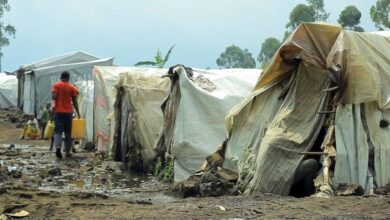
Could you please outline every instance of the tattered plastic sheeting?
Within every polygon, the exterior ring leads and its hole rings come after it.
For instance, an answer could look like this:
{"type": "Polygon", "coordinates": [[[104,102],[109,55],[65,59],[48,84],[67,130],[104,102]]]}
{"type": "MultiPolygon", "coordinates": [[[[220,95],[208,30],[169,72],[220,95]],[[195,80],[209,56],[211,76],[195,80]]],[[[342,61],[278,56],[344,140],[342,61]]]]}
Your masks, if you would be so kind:
{"type": "Polygon", "coordinates": [[[378,110],[375,102],[370,102],[363,105],[354,105],[350,104],[338,106],[336,116],[336,137],[337,149],[336,164],[333,182],[336,187],[341,184],[357,184],[363,187],[368,194],[374,186],[373,183],[378,187],[384,187],[390,183],[390,130],[389,128],[380,128],[379,123],[382,118],[390,118],[390,110],[382,111],[378,110]]]}
{"type": "Polygon", "coordinates": [[[328,87],[328,79],[326,71],[301,64],[297,70],[295,82],[292,85],[285,99],[269,126],[259,147],[256,159],[257,162],[252,181],[250,181],[247,187],[247,192],[259,191],[284,195],[288,195],[294,178],[295,171],[304,156],[302,153],[310,150],[316,139],[324,119],[324,116],[317,113],[325,110],[327,103],[326,93],[322,91],[328,87]]]}
{"type": "MultiPolygon", "coordinates": [[[[226,149],[224,163],[224,167],[228,168],[236,172],[245,173],[252,175],[256,165],[257,158],[256,158],[260,145],[261,141],[274,117],[281,105],[283,100],[278,98],[282,90],[282,85],[278,85],[266,90],[262,91],[253,102],[251,105],[246,105],[236,117],[235,117],[232,129],[234,131],[245,129],[247,132],[233,132],[229,138],[228,145],[226,149]]],[[[241,184],[245,185],[249,183],[247,178],[240,176],[243,182],[241,184]]]]}
{"type": "Polygon", "coordinates": [[[342,29],[338,26],[314,23],[302,23],[283,44],[276,53],[261,75],[254,90],[246,99],[232,109],[226,119],[227,126],[229,131],[229,138],[226,149],[226,159],[224,166],[239,171],[239,182],[247,193],[257,191],[285,195],[289,193],[295,171],[303,157],[301,153],[310,149],[317,136],[324,117],[316,113],[326,106],[326,98],[322,90],[328,86],[328,80],[326,72],[326,59],[328,54],[342,29]],[[257,121],[251,122],[255,118],[262,118],[261,122],[257,121]]]}
{"type": "Polygon", "coordinates": [[[85,141],[88,142],[93,142],[93,111],[94,83],[91,79],[87,81],[80,81],[75,83],[75,84],[79,91],[78,98],[78,104],[80,113],[80,117],[85,119],[86,121],[86,137],[85,141]]]}
{"type": "Polygon", "coordinates": [[[113,58],[106,58],[108,59],[103,59],[87,62],[64,64],[36,69],[32,71],[26,72],[24,76],[23,109],[24,113],[29,114],[33,114],[38,111],[39,107],[43,106],[43,105],[51,100],[51,87],[53,83],[60,80],[60,76],[63,71],[68,71],[70,74],[70,82],[74,83],[78,81],[83,81],[92,80],[92,67],[102,65],[107,66],[113,64],[113,58]]]}
{"type": "Polygon", "coordinates": [[[0,74],[0,108],[13,108],[17,106],[17,89],[18,81],[16,77],[17,76],[10,75],[0,74]]]}
{"type": "Polygon", "coordinates": [[[206,157],[214,152],[226,137],[226,128],[224,125],[224,117],[228,111],[250,93],[261,70],[253,69],[203,70],[199,69],[187,70],[181,66],[174,67],[172,87],[170,95],[165,105],[164,114],[164,128],[162,132],[157,145],[157,150],[165,149],[174,159],[174,181],[181,181],[186,179],[201,167],[206,157]]]}
{"type": "Polygon", "coordinates": [[[328,54],[342,29],[341,27],[322,23],[302,23],[287,39],[274,55],[263,71],[252,93],[230,111],[226,118],[227,126],[230,134],[232,131],[232,126],[234,122],[234,117],[239,114],[244,107],[251,104],[256,97],[264,91],[274,86],[289,77],[292,71],[296,68],[297,60],[304,60],[312,65],[326,69],[326,59],[328,54]]]}
{"type": "Polygon", "coordinates": [[[295,68],[297,60],[305,60],[306,62],[318,67],[326,68],[326,59],[336,40],[342,30],[340,26],[332,25],[324,23],[302,23],[286,40],[273,57],[264,70],[253,92],[255,95],[258,90],[271,86],[287,77],[291,70],[295,68]]]}
{"type": "MultiPolygon", "coordinates": [[[[239,181],[247,192],[256,191],[269,192],[283,195],[288,193],[297,163],[302,159],[288,148],[305,140],[303,135],[299,137],[300,141],[293,141],[284,147],[284,143],[296,135],[296,126],[287,125],[275,126],[275,121],[284,105],[284,103],[275,117],[269,108],[278,107],[276,99],[272,102],[265,98],[281,97],[285,86],[279,84],[287,77],[298,63],[295,59],[301,60],[300,67],[304,64],[309,64],[323,71],[317,71],[324,74],[327,67],[335,70],[330,76],[340,87],[341,103],[349,103],[337,106],[336,117],[336,166],[333,181],[334,186],[341,184],[360,184],[368,194],[374,186],[383,187],[390,182],[389,143],[389,128],[382,128],[378,125],[382,119],[389,119],[389,94],[390,44],[387,32],[372,33],[344,32],[338,27],[316,24],[302,24],[288,39],[278,51],[264,71],[257,84],[256,88],[248,98],[232,109],[227,118],[227,125],[230,131],[230,136],[227,144],[225,166],[239,171],[239,181]],[[265,154],[271,150],[272,143],[269,139],[275,142],[275,150],[285,151],[287,153],[276,159],[277,153],[265,154]],[[250,122],[255,118],[269,118],[265,121],[259,122],[255,125],[250,122]],[[275,135],[271,128],[275,127],[277,131],[286,126],[284,130],[275,135]],[[277,86],[283,88],[281,93],[277,90],[277,86]]],[[[314,91],[303,92],[297,99],[299,104],[308,100],[307,96],[323,94],[320,88],[309,88],[314,91]]],[[[305,128],[312,131],[307,137],[311,139],[317,136],[313,124],[305,128]]],[[[311,82],[305,82],[317,87],[325,85],[311,82]]],[[[289,107],[289,115],[295,111],[295,107],[289,107]]],[[[284,102],[291,98],[287,95],[284,102]]],[[[310,146],[309,140],[306,145],[310,146]]],[[[318,122],[317,127],[322,124],[318,122]]]]}
{"type": "Polygon", "coordinates": [[[379,125],[382,119],[390,120],[390,35],[390,31],[370,33],[364,33],[344,31],[339,37],[328,58],[328,66],[331,67],[339,66],[340,70],[338,78],[342,87],[342,95],[341,102],[349,104],[339,105],[336,114],[336,143],[337,151],[335,172],[333,181],[336,186],[340,184],[360,184],[365,190],[365,194],[369,193],[373,186],[373,182],[377,187],[383,187],[390,183],[390,128],[381,128],[379,125]]]}
{"type": "Polygon", "coordinates": [[[348,184],[358,184],[364,187],[366,184],[368,172],[368,165],[369,147],[367,141],[367,137],[362,124],[360,105],[353,105],[349,104],[347,105],[342,105],[338,106],[336,114],[336,124],[335,129],[337,149],[335,171],[335,175],[333,180],[335,187],[341,183],[348,184]]]}
{"type": "Polygon", "coordinates": [[[378,125],[380,121],[384,118],[388,120],[390,119],[390,108],[382,111],[377,108],[377,103],[372,102],[370,103],[365,103],[365,113],[368,129],[370,135],[370,139],[372,143],[374,151],[374,179],[377,187],[384,187],[390,184],[390,131],[390,127],[382,128],[378,125]]]}
{"type": "Polygon", "coordinates": [[[115,126],[114,145],[112,151],[114,155],[114,160],[123,162],[131,168],[134,169],[147,171],[151,168],[149,162],[155,155],[153,148],[163,122],[163,114],[161,109],[161,105],[169,93],[170,79],[161,77],[167,73],[167,69],[147,68],[149,69],[134,69],[122,74],[117,85],[117,97],[115,103],[115,126]]]}
{"type": "Polygon", "coordinates": [[[356,104],[376,101],[380,109],[390,109],[390,38],[389,31],[383,32],[367,33],[348,31],[343,31],[339,36],[335,45],[329,53],[328,62],[328,67],[336,66],[340,66],[341,70],[340,75],[337,76],[342,84],[343,89],[341,102],[344,104],[356,104]]]}
{"type": "Polygon", "coordinates": [[[95,89],[94,94],[94,141],[97,145],[98,151],[109,153],[113,145],[114,132],[115,128],[114,111],[114,104],[117,94],[115,86],[117,84],[121,74],[127,73],[131,74],[132,73],[147,75],[153,75],[159,71],[166,72],[167,70],[162,69],[156,70],[156,68],[147,68],[127,67],[105,66],[97,66],[93,68],[94,85],[95,89]]]}

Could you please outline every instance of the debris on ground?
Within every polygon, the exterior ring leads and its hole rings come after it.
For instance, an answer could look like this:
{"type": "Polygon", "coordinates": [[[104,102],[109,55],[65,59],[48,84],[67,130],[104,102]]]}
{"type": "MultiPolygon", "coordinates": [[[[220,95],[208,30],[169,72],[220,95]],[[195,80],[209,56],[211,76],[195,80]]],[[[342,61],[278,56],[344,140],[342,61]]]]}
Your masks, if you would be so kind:
{"type": "Polygon", "coordinates": [[[48,175],[53,176],[61,176],[62,175],[61,171],[62,170],[58,167],[51,169],[48,171],[48,175]]]}
{"type": "Polygon", "coordinates": [[[344,184],[339,184],[338,188],[337,189],[337,195],[342,196],[349,196],[351,195],[360,196],[364,195],[364,188],[363,190],[362,186],[355,184],[350,185],[344,184]]]}
{"type": "Polygon", "coordinates": [[[154,219],[158,218],[181,219],[185,216],[198,219],[278,219],[287,217],[293,219],[317,218],[336,219],[386,219],[390,214],[390,207],[389,196],[384,194],[376,197],[346,196],[335,196],[330,199],[316,198],[311,197],[300,199],[258,193],[251,196],[234,195],[239,193],[233,186],[238,177],[234,171],[222,169],[219,165],[223,163],[216,154],[210,158],[207,167],[192,177],[185,183],[176,184],[175,188],[181,184],[184,198],[172,191],[171,184],[162,182],[153,176],[136,174],[123,170],[120,163],[106,162],[96,157],[94,152],[87,152],[81,149],[71,158],[56,160],[54,152],[49,151],[49,142],[44,140],[26,141],[17,140],[20,131],[7,122],[0,125],[0,173],[0,220],[17,218],[5,214],[27,214],[21,211],[30,213],[23,219],[72,219],[76,216],[80,219],[154,219]]]}

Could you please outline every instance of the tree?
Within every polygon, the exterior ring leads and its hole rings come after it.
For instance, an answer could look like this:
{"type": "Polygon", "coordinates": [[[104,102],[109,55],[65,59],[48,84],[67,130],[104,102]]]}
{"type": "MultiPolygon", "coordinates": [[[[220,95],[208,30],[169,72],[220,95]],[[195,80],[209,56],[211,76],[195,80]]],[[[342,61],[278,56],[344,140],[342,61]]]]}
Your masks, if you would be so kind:
{"type": "Polygon", "coordinates": [[[390,28],[390,15],[389,17],[390,11],[390,0],[378,0],[375,6],[372,6],[370,9],[370,15],[372,20],[375,24],[376,27],[380,30],[387,29],[385,28],[390,28]]]}
{"type": "Polygon", "coordinates": [[[3,17],[4,13],[10,11],[11,8],[9,4],[8,5],[8,0],[0,0],[0,45],[0,71],[2,71],[1,60],[3,53],[1,52],[2,48],[9,45],[9,37],[11,37],[15,38],[16,31],[15,27],[9,24],[5,24],[3,20],[1,18],[3,17]]]}
{"type": "Polygon", "coordinates": [[[316,13],[312,7],[305,4],[298,4],[298,5],[294,7],[289,16],[289,21],[286,25],[287,31],[286,29],[285,35],[285,39],[290,35],[292,31],[296,29],[302,22],[311,22],[315,21],[316,17],[316,13]]]}
{"type": "Polygon", "coordinates": [[[154,66],[159,68],[163,68],[166,63],[167,62],[172,51],[175,45],[173,45],[168,51],[164,58],[163,58],[162,54],[159,49],[157,49],[157,53],[155,57],[154,56],[155,60],[153,61],[144,61],[138,62],[134,65],[137,66],[154,66]]]}
{"type": "Polygon", "coordinates": [[[262,43],[260,52],[257,58],[258,62],[260,63],[261,67],[264,67],[267,62],[271,59],[274,54],[279,48],[281,44],[281,43],[278,39],[271,37],[269,38],[268,38],[262,43]]]}
{"type": "Polygon", "coordinates": [[[237,46],[233,45],[232,45],[228,47],[227,47],[224,52],[220,54],[220,56],[216,61],[216,62],[219,67],[228,68],[255,68],[256,66],[256,62],[251,53],[246,49],[243,50],[237,46]]]}
{"type": "Polygon", "coordinates": [[[355,6],[352,5],[348,6],[341,12],[339,16],[338,23],[344,28],[348,30],[363,31],[364,31],[364,29],[357,25],[360,23],[361,13],[355,6]]]}
{"type": "Polygon", "coordinates": [[[330,15],[330,13],[327,13],[324,8],[324,1],[322,0],[307,0],[309,7],[312,7],[315,13],[314,16],[314,20],[317,21],[327,21],[330,15]]]}

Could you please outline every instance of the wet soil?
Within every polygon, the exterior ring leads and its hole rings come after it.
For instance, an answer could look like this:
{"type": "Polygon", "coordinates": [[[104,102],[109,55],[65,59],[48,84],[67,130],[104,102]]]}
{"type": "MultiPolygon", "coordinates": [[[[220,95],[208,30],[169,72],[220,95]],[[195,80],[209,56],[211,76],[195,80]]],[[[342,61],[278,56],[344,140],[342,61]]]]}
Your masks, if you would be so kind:
{"type": "Polygon", "coordinates": [[[7,111],[0,111],[0,220],[3,213],[14,213],[23,209],[31,214],[23,219],[174,219],[343,219],[388,219],[390,215],[390,196],[380,196],[368,197],[354,196],[323,198],[302,198],[284,197],[266,194],[257,194],[250,196],[230,196],[199,198],[178,198],[171,190],[170,184],[160,182],[151,175],[139,175],[123,171],[120,163],[102,160],[92,152],[84,152],[79,148],[72,158],[56,160],[54,153],[49,151],[49,141],[40,140],[30,141],[18,139],[22,130],[6,120],[7,111]]]}

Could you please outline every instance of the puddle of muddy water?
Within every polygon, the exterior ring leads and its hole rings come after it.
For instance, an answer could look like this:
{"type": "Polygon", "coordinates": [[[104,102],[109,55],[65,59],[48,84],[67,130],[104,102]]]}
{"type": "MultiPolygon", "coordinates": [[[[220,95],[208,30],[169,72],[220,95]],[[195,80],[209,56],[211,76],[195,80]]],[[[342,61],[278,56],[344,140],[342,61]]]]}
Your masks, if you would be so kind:
{"type": "Polygon", "coordinates": [[[63,180],[76,188],[88,190],[97,189],[104,189],[108,190],[115,189],[127,189],[132,188],[141,187],[142,183],[150,181],[155,181],[155,178],[150,176],[144,175],[139,175],[125,172],[121,173],[112,173],[104,172],[84,174],[75,175],[71,172],[67,171],[65,175],[57,179],[63,179],[63,180]]]}
{"type": "Polygon", "coordinates": [[[155,204],[176,201],[180,199],[172,194],[166,192],[162,189],[157,189],[154,191],[149,191],[149,186],[156,186],[160,184],[155,177],[144,175],[139,175],[125,172],[123,173],[101,173],[94,175],[69,176],[69,177],[64,176],[55,178],[50,182],[43,183],[39,190],[46,191],[63,193],[68,192],[89,192],[103,194],[127,202],[138,202],[151,203],[155,204]]]}
{"type": "Polygon", "coordinates": [[[105,171],[94,173],[80,174],[76,174],[71,171],[64,171],[63,176],[54,177],[48,180],[44,180],[38,190],[63,193],[70,192],[87,192],[104,194],[127,202],[131,201],[136,202],[142,201],[148,203],[161,203],[178,200],[180,199],[171,194],[167,193],[166,194],[168,187],[162,189],[161,184],[155,177],[147,175],[141,175],[128,172],[109,172],[105,171]]]}
{"type": "Polygon", "coordinates": [[[178,200],[180,199],[169,193],[168,186],[158,181],[155,177],[147,175],[141,175],[119,170],[116,162],[98,161],[93,156],[86,154],[76,154],[75,157],[65,160],[56,160],[52,152],[48,152],[48,146],[14,145],[4,144],[0,146],[0,152],[9,152],[9,156],[0,154],[0,158],[1,166],[16,166],[23,174],[27,176],[27,182],[30,178],[39,180],[37,184],[38,190],[47,192],[60,193],[71,193],[78,192],[97,193],[102,194],[122,200],[125,202],[146,203],[161,203],[178,200]],[[48,176],[43,173],[56,167],[60,168],[62,174],[58,176],[48,176]],[[15,156],[12,152],[18,153],[15,156]]]}
{"type": "Polygon", "coordinates": [[[137,193],[129,193],[121,195],[113,195],[112,197],[117,198],[115,199],[122,200],[128,202],[141,202],[139,201],[155,204],[162,204],[177,201],[182,199],[178,197],[177,197],[172,194],[159,192],[148,192],[150,193],[144,192],[141,192],[137,193]]]}

